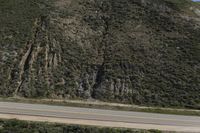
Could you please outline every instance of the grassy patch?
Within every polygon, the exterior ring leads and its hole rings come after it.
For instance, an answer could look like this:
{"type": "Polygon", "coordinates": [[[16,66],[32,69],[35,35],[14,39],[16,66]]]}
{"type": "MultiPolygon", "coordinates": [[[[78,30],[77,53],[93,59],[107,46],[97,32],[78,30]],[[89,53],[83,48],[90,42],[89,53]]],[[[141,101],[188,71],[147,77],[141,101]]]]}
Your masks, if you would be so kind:
{"type": "Polygon", "coordinates": [[[47,123],[37,122],[33,122],[14,120],[4,120],[0,119],[0,133],[162,133],[161,131],[153,130],[139,130],[114,128],[106,128],[89,126],[71,125],[59,124],[47,123]]]}

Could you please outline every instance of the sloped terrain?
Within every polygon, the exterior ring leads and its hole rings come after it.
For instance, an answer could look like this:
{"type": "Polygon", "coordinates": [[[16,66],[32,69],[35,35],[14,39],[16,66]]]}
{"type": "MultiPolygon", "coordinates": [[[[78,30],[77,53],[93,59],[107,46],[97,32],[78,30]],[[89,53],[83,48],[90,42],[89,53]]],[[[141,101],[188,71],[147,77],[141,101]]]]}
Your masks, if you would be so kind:
{"type": "Polygon", "coordinates": [[[37,98],[39,97],[54,98],[72,98],[95,99],[109,101],[147,105],[166,106],[180,106],[198,108],[200,103],[200,20],[197,12],[198,6],[186,0],[108,0],[6,0],[8,1],[0,0],[0,88],[0,96],[13,96],[37,98]]]}

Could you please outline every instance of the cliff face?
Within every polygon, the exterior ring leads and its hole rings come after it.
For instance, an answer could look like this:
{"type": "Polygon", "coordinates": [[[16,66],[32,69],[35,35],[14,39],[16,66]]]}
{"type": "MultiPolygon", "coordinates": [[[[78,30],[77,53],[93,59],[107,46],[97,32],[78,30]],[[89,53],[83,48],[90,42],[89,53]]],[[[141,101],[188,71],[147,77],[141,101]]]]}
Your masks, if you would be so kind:
{"type": "Polygon", "coordinates": [[[150,105],[169,106],[193,106],[198,107],[200,102],[200,20],[195,11],[199,10],[187,0],[183,3],[178,0],[174,1],[170,0],[71,0],[8,0],[6,1],[0,0],[0,88],[0,96],[7,96],[34,97],[60,98],[82,98],[87,99],[91,98],[101,100],[150,105]]]}

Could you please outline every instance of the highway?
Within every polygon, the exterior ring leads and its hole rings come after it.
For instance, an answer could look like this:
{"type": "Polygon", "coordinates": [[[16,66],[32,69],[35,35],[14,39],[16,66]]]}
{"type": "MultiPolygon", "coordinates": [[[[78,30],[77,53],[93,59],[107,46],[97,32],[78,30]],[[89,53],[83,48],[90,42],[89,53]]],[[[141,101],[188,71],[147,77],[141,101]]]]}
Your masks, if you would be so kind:
{"type": "Polygon", "coordinates": [[[124,111],[120,111],[106,110],[98,109],[80,108],[76,107],[56,106],[51,105],[33,104],[16,103],[8,102],[0,102],[0,118],[8,119],[12,119],[14,118],[22,120],[39,121],[43,121],[63,123],[72,124],[93,125],[97,126],[116,127],[134,128],[147,129],[155,129],[171,131],[188,132],[193,132],[200,133],[200,117],[196,116],[192,116],[170,115],[160,114],[148,113],[136,112],[124,111]]]}

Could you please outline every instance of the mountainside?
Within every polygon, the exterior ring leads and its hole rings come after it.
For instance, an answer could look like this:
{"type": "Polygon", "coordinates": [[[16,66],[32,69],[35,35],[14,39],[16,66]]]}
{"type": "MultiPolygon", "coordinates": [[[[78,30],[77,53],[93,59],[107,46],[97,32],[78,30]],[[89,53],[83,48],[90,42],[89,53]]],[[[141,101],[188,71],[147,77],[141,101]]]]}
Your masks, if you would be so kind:
{"type": "Polygon", "coordinates": [[[93,99],[126,103],[131,103],[145,105],[168,106],[180,106],[196,108],[200,106],[200,22],[199,5],[193,3],[188,0],[5,0],[0,0],[0,95],[5,97],[12,96],[35,98],[39,97],[54,98],[74,98],[93,99]]]}

